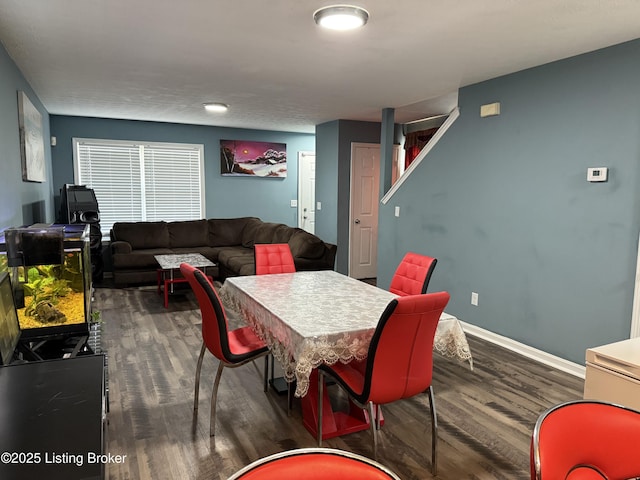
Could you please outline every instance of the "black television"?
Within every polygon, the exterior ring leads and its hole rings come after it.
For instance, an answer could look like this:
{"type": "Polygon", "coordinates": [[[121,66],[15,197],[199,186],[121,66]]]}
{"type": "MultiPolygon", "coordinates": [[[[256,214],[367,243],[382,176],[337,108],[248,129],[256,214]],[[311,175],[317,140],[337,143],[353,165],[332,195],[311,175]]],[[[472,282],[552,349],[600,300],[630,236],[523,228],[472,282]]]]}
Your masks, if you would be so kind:
{"type": "Polygon", "coordinates": [[[3,271],[0,275],[0,365],[7,365],[11,363],[14,357],[15,350],[19,342],[21,333],[11,284],[9,274],[3,271]]]}

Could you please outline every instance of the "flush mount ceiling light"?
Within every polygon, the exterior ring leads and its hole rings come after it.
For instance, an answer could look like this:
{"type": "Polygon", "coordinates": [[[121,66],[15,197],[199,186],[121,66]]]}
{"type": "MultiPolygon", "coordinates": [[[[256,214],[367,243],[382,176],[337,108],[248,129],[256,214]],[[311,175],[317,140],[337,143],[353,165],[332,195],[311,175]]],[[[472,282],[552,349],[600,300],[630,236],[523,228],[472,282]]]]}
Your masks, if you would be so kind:
{"type": "Polygon", "coordinates": [[[204,104],[203,104],[205,109],[210,112],[219,112],[217,113],[226,112],[228,109],[228,105],[227,105],[223,103],[206,103],[204,104]]]}
{"type": "Polygon", "coordinates": [[[364,26],[367,22],[369,18],[369,13],[364,9],[360,7],[349,5],[334,5],[318,9],[314,14],[314,19],[317,24],[322,27],[335,30],[349,30],[358,28],[364,26]]]}

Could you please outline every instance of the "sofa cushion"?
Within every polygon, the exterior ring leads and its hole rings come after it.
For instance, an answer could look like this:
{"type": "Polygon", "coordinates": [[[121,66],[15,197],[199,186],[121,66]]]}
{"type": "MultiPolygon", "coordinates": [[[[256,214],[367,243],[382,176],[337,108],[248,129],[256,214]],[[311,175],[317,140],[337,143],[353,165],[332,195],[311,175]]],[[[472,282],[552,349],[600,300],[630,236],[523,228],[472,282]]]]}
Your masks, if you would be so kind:
{"type": "Polygon", "coordinates": [[[314,235],[301,229],[296,228],[288,243],[294,258],[317,259],[322,257],[326,248],[323,241],[321,239],[314,235]]]}
{"type": "Polygon", "coordinates": [[[199,253],[216,264],[218,260],[218,254],[224,247],[195,246],[197,247],[182,247],[172,248],[173,253],[178,254],[182,254],[199,253]]]}
{"type": "Polygon", "coordinates": [[[276,227],[274,233],[273,240],[272,238],[272,243],[288,243],[291,237],[295,234],[297,229],[283,224],[276,227]]]}
{"type": "Polygon", "coordinates": [[[252,268],[252,274],[255,274],[255,265],[252,257],[238,256],[239,257],[234,257],[229,260],[227,266],[231,271],[236,272],[240,275],[244,275],[247,273],[242,273],[248,268],[252,268]]]}
{"type": "Polygon", "coordinates": [[[170,239],[170,248],[176,248],[195,247],[208,245],[208,239],[209,233],[207,220],[193,220],[189,221],[177,221],[168,223],[168,228],[170,239]]]}
{"type": "Polygon", "coordinates": [[[264,223],[258,218],[254,218],[247,222],[242,234],[242,247],[252,248],[254,245],[256,232],[259,226],[264,223]]]}
{"type": "Polygon", "coordinates": [[[164,254],[171,254],[175,253],[171,249],[156,248],[154,249],[148,249],[138,250],[128,254],[116,254],[112,255],[112,261],[115,269],[151,269],[155,271],[160,267],[154,256],[164,254]]]}
{"type": "Polygon", "coordinates": [[[239,276],[244,276],[255,275],[255,263],[253,262],[248,262],[246,263],[241,265],[237,271],[237,272],[239,276]]]}
{"type": "Polygon", "coordinates": [[[219,263],[229,267],[231,266],[231,260],[235,258],[245,258],[254,261],[254,254],[253,249],[247,248],[240,246],[230,246],[220,250],[218,254],[218,259],[219,263]]]}
{"type": "Polygon", "coordinates": [[[209,236],[208,245],[216,247],[219,246],[227,246],[242,245],[243,241],[243,231],[248,224],[260,219],[253,217],[242,217],[240,218],[214,219],[208,219],[209,231],[209,236]]]}
{"type": "Polygon", "coordinates": [[[274,240],[276,234],[276,230],[283,224],[267,222],[263,222],[256,230],[254,241],[255,244],[266,244],[277,243],[274,240]]]}
{"type": "Polygon", "coordinates": [[[116,240],[129,242],[133,250],[141,249],[164,248],[168,248],[170,244],[170,240],[167,222],[161,221],[159,222],[116,222],[113,226],[113,232],[116,240]]]}

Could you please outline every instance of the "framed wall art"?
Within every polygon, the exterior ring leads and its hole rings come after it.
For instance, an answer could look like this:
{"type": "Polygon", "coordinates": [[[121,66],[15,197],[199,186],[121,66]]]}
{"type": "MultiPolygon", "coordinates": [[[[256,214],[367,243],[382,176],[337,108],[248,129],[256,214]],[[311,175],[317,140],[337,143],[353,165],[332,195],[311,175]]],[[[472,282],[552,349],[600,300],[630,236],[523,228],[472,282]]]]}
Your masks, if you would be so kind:
{"type": "Polygon", "coordinates": [[[221,174],[225,176],[241,176],[271,178],[283,178],[287,176],[287,167],[286,144],[282,143],[248,141],[240,140],[220,140],[221,174]]]}
{"type": "Polygon", "coordinates": [[[22,167],[22,176],[24,181],[37,182],[44,182],[46,179],[44,141],[43,137],[42,116],[23,91],[18,91],[18,100],[19,125],[22,167]]]}

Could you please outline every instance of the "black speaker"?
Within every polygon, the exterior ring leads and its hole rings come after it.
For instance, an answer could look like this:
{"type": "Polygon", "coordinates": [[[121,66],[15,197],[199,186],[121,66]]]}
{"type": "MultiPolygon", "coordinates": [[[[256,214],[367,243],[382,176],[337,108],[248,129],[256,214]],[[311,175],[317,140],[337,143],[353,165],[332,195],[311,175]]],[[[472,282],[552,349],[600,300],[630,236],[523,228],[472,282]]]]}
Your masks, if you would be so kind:
{"type": "Polygon", "coordinates": [[[97,224],[100,220],[100,216],[98,211],[93,211],[77,211],[75,212],[78,218],[79,223],[92,224],[97,224]]]}
{"type": "Polygon", "coordinates": [[[92,274],[93,281],[98,282],[102,280],[103,276],[102,237],[99,223],[100,219],[99,209],[97,200],[94,190],[82,185],[75,185],[65,184],[61,191],[61,197],[59,222],[66,224],[90,224],[90,229],[89,234],[92,274]]]}
{"type": "Polygon", "coordinates": [[[59,223],[72,224],[82,223],[85,224],[95,224],[99,223],[100,219],[98,204],[94,190],[82,185],[73,185],[65,184],[61,190],[61,197],[59,223]]]}

